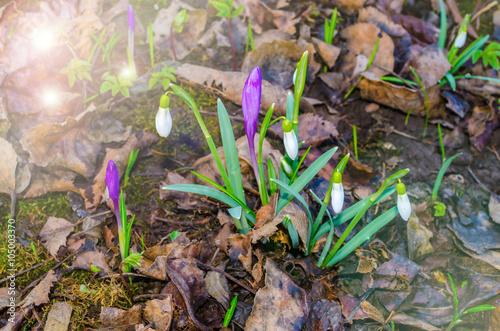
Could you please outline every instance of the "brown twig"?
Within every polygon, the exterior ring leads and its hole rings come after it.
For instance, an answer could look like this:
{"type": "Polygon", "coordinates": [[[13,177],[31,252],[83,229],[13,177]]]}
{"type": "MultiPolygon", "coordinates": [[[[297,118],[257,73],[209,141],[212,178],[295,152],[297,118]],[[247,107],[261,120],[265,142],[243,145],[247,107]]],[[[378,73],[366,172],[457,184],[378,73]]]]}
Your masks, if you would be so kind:
{"type": "Polygon", "coordinates": [[[233,71],[236,71],[236,59],[235,48],[233,39],[232,34],[230,23],[230,19],[228,18],[226,18],[226,20],[228,28],[228,33],[231,44],[232,52],[233,67],[233,71]]]}
{"type": "Polygon", "coordinates": [[[174,45],[173,32],[173,25],[171,25],[170,30],[170,41],[173,57],[174,60],[177,61],[177,58],[174,45]]]}
{"type": "Polygon", "coordinates": [[[128,292],[130,297],[132,306],[134,305],[134,297],[132,292],[129,286],[124,277],[122,272],[123,262],[121,262],[119,266],[119,271],[120,277],[128,292]]]}
{"type": "Polygon", "coordinates": [[[256,291],[235,278],[226,272],[210,265],[202,263],[201,261],[197,260],[196,261],[197,265],[205,269],[209,269],[209,270],[218,272],[245,289],[251,293],[255,295],[256,291]]]}
{"type": "Polygon", "coordinates": [[[154,220],[155,220],[167,223],[180,225],[189,226],[193,225],[194,224],[204,224],[208,222],[209,220],[205,219],[207,218],[197,221],[176,221],[158,217],[155,217],[154,220]]]}
{"type": "MultiPolygon", "coordinates": [[[[16,278],[21,275],[37,268],[45,264],[45,262],[41,262],[41,263],[35,265],[14,275],[13,277],[16,278]]],[[[1,280],[0,279],[0,284],[1,284],[9,279],[10,278],[5,278],[1,280]]]]}
{"type": "Polygon", "coordinates": [[[82,252],[82,248],[80,248],[58,263],[43,275],[41,277],[34,281],[20,292],[20,297],[24,295],[27,291],[29,289],[35,286],[42,280],[45,278],[50,270],[54,270],[56,269],[69,259],[82,252]]]}

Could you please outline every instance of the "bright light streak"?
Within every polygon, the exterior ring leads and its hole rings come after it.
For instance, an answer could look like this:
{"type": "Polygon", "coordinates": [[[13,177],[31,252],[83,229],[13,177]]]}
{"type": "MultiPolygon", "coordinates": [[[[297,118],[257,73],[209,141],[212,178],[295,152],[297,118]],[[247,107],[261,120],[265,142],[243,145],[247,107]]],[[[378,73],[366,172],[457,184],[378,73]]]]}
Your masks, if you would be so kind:
{"type": "Polygon", "coordinates": [[[52,88],[46,88],[42,93],[42,105],[47,108],[51,108],[59,105],[60,101],[60,99],[59,101],[60,96],[58,91],[52,88]]]}
{"type": "Polygon", "coordinates": [[[54,31],[53,33],[52,29],[46,28],[40,28],[36,30],[35,30],[31,38],[31,41],[33,45],[36,49],[40,51],[44,51],[54,46],[55,42],[54,31]]]}

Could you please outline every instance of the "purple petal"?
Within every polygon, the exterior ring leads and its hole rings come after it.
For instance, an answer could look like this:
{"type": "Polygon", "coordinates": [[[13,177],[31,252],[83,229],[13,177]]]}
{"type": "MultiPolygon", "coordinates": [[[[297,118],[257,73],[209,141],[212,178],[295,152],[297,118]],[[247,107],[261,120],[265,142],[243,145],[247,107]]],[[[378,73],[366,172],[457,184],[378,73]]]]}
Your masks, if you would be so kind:
{"type": "Polygon", "coordinates": [[[119,197],[120,190],[119,185],[119,174],[116,166],[113,160],[110,160],[107,166],[105,182],[106,182],[108,189],[110,198],[114,201],[112,202],[118,201],[119,197]]]}
{"type": "Polygon", "coordinates": [[[133,31],[135,27],[135,17],[132,5],[129,5],[128,12],[128,28],[133,31]]]}
{"type": "Polygon", "coordinates": [[[260,108],[261,100],[261,92],[262,78],[260,68],[256,66],[250,73],[247,79],[243,89],[242,98],[242,104],[244,121],[245,131],[250,142],[253,144],[253,139],[255,135],[257,127],[257,122],[260,108]]]}
{"type": "Polygon", "coordinates": [[[261,92],[262,78],[260,68],[256,66],[250,73],[244,86],[242,96],[242,105],[245,130],[247,136],[252,165],[257,179],[259,178],[258,173],[257,161],[255,153],[255,144],[254,139],[257,127],[257,123],[261,101],[261,92]]]}

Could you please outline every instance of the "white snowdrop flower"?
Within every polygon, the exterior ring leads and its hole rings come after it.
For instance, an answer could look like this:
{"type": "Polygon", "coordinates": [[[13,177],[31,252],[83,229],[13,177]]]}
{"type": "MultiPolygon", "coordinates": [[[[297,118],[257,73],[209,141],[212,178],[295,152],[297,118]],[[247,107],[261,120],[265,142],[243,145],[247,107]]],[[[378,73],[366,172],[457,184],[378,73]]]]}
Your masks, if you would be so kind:
{"type": "Polygon", "coordinates": [[[297,158],[298,154],[298,144],[297,137],[292,127],[292,124],[290,120],[286,119],[282,122],[282,126],[284,133],[284,143],[286,152],[291,159],[294,160],[297,158]]]}
{"type": "Polygon", "coordinates": [[[454,42],[454,47],[459,48],[463,47],[466,41],[467,33],[467,31],[460,31],[454,42]]]}
{"type": "Polygon", "coordinates": [[[342,175],[339,171],[335,171],[333,175],[334,176],[334,180],[332,188],[331,197],[331,204],[334,211],[337,214],[341,212],[343,207],[344,201],[344,191],[342,183],[342,175]]]}
{"type": "Polygon", "coordinates": [[[160,106],[155,119],[156,129],[159,135],[166,138],[170,134],[172,126],[172,118],[168,107],[169,101],[168,97],[165,95],[163,95],[160,100],[160,106]]]}
{"type": "Polygon", "coordinates": [[[398,193],[397,204],[397,208],[400,215],[407,222],[411,214],[411,205],[407,194],[406,191],[405,185],[401,182],[400,182],[396,185],[397,195],[398,193]]]}

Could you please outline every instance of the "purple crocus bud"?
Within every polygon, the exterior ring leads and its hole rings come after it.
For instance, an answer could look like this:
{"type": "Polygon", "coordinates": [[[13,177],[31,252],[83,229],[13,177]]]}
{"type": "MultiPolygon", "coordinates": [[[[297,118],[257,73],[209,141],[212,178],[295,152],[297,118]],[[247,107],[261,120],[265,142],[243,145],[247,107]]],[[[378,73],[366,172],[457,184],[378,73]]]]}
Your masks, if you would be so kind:
{"type": "Polygon", "coordinates": [[[121,228],[121,224],[119,208],[119,198],[120,194],[119,179],[120,181],[118,170],[113,160],[110,160],[107,165],[105,182],[106,182],[110,198],[113,202],[114,207],[115,211],[115,214],[117,218],[119,228],[121,228]]]}
{"type": "Polygon", "coordinates": [[[129,5],[128,12],[128,28],[133,31],[135,28],[135,17],[132,5],[129,5]]]}
{"type": "Polygon", "coordinates": [[[247,136],[251,158],[252,165],[256,174],[257,180],[259,179],[258,172],[257,161],[255,151],[255,144],[254,139],[257,127],[257,123],[261,102],[261,98],[262,78],[260,68],[256,66],[250,73],[244,85],[242,96],[242,104],[244,121],[245,131],[247,136]]]}

